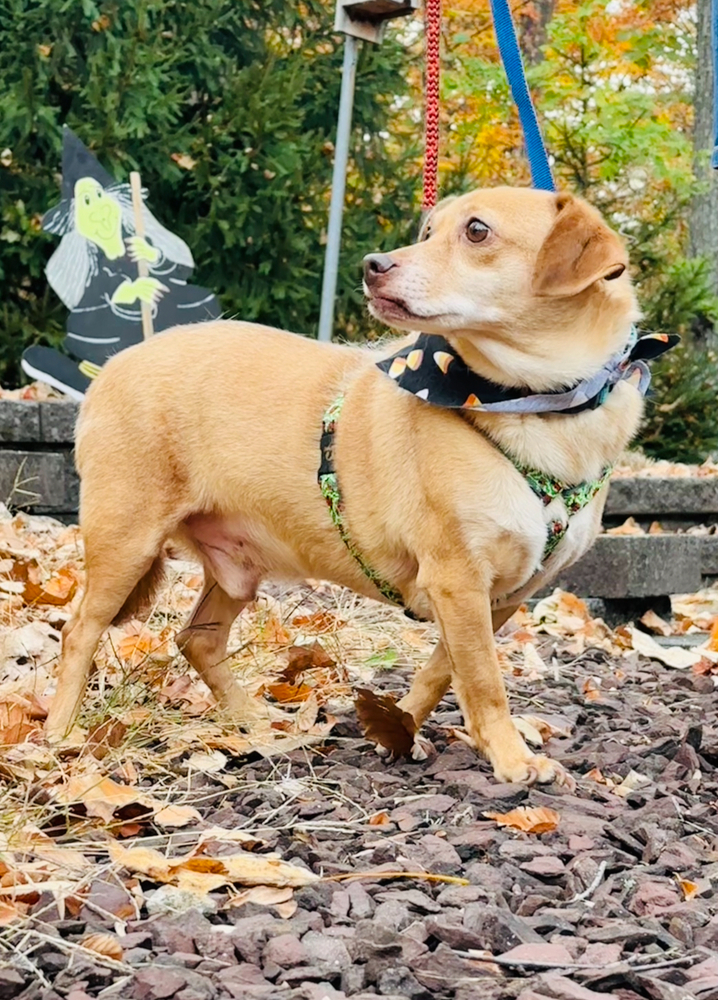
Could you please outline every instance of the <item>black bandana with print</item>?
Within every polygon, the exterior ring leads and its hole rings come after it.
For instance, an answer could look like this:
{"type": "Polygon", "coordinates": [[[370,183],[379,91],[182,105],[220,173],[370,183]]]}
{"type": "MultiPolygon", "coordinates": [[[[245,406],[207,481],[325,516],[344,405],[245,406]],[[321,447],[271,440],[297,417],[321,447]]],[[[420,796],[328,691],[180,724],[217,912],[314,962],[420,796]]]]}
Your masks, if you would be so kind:
{"type": "Polygon", "coordinates": [[[505,387],[492,382],[470,369],[457,352],[442,336],[420,334],[415,342],[377,364],[378,368],[391,377],[400,388],[434,405],[447,408],[462,408],[491,412],[517,413],[566,412],[574,413],[599,406],[618,382],[639,372],[638,388],[645,395],[650,383],[650,374],[646,363],[673,347],[681,339],[676,335],[656,334],[638,337],[633,328],[629,341],[625,348],[613,355],[599,372],[569,388],[546,393],[532,393],[530,389],[505,387]]]}

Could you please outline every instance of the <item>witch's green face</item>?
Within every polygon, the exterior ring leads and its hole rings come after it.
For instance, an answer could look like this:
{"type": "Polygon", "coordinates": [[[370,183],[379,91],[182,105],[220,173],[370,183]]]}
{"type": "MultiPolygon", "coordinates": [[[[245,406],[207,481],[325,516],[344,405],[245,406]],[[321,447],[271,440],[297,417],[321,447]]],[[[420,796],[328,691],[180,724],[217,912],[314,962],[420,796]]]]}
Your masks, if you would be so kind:
{"type": "Polygon", "coordinates": [[[112,196],[108,195],[97,181],[89,177],[84,177],[77,181],[74,188],[75,214],[75,228],[87,239],[97,245],[110,260],[123,256],[125,252],[122,236],[122,210],[120,205],[112,196]]]}

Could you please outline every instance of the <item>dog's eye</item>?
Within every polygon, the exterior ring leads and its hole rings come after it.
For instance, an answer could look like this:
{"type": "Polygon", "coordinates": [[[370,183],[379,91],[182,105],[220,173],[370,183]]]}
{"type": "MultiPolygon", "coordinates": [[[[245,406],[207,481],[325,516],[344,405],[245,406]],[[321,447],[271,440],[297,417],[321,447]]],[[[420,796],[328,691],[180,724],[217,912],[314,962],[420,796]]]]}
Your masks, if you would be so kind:
{"type": "Polygon", "coordinates": [[[466,233],[469,240],[474,243],[480,243],[486,240],[490,232],[490,228],[485,223],[478,219],[473,219],[467,224],[466,233]]]}

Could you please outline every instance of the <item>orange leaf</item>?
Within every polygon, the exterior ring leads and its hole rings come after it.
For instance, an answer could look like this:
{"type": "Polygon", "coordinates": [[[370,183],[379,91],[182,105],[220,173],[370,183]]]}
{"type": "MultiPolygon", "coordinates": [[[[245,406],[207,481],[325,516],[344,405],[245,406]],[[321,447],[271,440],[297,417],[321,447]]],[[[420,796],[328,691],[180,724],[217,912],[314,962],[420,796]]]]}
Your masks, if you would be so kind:
{"type": "Polygon", "coordinates": [[[332,613],[325,610],[320,610],[310,615],[303,615],[297,616],[292,619],[292,625],[307,632],[322,633],[336,630],[343,622],[332,613]]]}
{"type": "Polygon", "coordinates": [[[390,823],[389,816],[385,811],[374,813],[369,819],[369,825],[374,825],[378,826],[382,825],[386,825],[390,823]]]}
{"type": "Polygon", "coordinates": [[[602,772],[599,768],[594,767],[590,771],[586,773],[585,777],[598,783],[602,784],[606,784],[606,780],[602,772]]]}
{"type": "Polygon", "coordinates": [[[93,933],[84,936],[79,942],[81,946],[100,955],[107,957],[116,961],[121,961],[123,956],[123,950],[119,939],[112,934],[106,933],[93,933]]]}
{"type": "Polygon", "coordinates": [[[487,818],[495,820],[499,825],[506,826],[529,833],[540,834],[556,830],[559,824],[560,816],[558,812],[547,807],[540,807],[534,808],[521,806],[507,813],[483,813],[487,818]]]}
{"type": "Polygon", "coordinates": [[[5,926],[15,921],[23,918],[25,914],[25,910],[22,904],[16,905],[4,901],[0,901],[0,926],[5,926]]]}
{"type": "Polygon", "coordinates": [[[605,533],[611,535],[625,536],[626,535],[641,535],[645,534],[644,530],[640,526],[633,517],[629,517],[625,522],[618,527],[607,529],[605,533]]]}
{"type": "Polygon", "coordinates": [[[694,674],[701,675],[709,675],[713,673],[718,673],[718,664],[715,663],[707,657],[702,656],[701,659],[694,664],[691,669],[694,674]]]}
{"type": "Polygon", "coordinates": [[[364,729],[366,737],[373,742],[378,743],[395,753],[401,755],[407,755],[411,752],[417,727],[414,718],[408,713],[399,708],[396,702],[388,695],[379,695],[367,689],[357,689],[356,698],[357,715],[364,729]]]}
{"type": "Polygon", "coordinates": [[[166,642],[146,629],[129,634],[118,643],[117,652],[120,658],[128,662],[133,666],[138,666],[144,662],[150,654],[157,651],[165,645],[166,642]]]}
{"type": "Polygon", "coordinates": [[[709,645],[710,650],[718,652],[718,618],[717,616],[712,625],[711,629],[709,645]]]}
{"type": "Polygon", "coordinates": [[[53,577],[41,584],[34,582],[28,578],[23,595],[25,602],[29,604],[49,604],[55,606],[63,606],[71,601],[76,591],[78,583],[77,576],[69,569],[63,568],[53,577]]]}
{"type": "Polygon", "coordinates": [[[698,884],[689,880],[686,880],[676,876],[676,881],[682,892],[686,901],[690,901],[697,895],[700,888],[698,884]]]}
{"type": "Polygon", "coordinates": [[[291,704],[305,701],[312,694],[314,689],[308,685],[302,684],[294,685],[280,682],[268,685],[267,689],[274,699],[280,703],[291,704]]]}
{"type": "Polygon", "coordinates": [[[32,722],[27,707],[14,700],[0,701],[0,745],[7,746],[13,746],[19,743],[25,742],[29,735],[38,728],[37,724],[32,722]]]}
{"type": "Polygon", "coordinates": [[[269,613],[264,623],[263,630],[263,638],[266,643],[281,646],[288,646],[291,640],[288,632],[278,617],[273,613],[269,613]]]}

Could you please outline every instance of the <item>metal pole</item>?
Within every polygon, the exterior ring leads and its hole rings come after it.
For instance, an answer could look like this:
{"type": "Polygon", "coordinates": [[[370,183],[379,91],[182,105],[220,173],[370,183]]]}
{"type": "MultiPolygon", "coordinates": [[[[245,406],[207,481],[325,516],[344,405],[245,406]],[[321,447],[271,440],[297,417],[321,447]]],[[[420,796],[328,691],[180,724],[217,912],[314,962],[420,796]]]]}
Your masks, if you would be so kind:
{"type": "Polygon", "coordinates": [[[335,300],[337,280],[348,159],[359,40],[351,35],[345,35],[341,91],[337,128],[327,240],[324,268],[318,337],[319,341],[329,342],[332,338],[335,300]]]}

